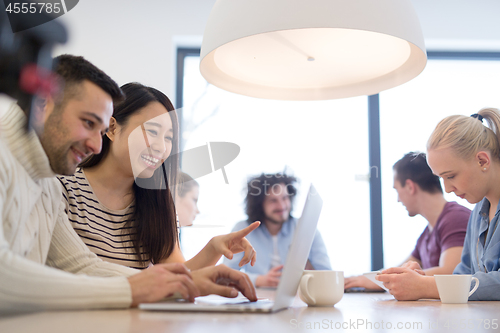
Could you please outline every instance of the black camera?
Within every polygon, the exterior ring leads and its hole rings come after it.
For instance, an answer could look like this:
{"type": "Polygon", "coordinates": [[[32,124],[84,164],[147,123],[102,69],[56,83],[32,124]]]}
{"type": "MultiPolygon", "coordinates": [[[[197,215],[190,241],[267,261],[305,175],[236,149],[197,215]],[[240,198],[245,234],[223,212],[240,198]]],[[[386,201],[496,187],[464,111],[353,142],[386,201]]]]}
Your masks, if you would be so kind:
{"type": "Polygon", "coordinates": [[[51,94],[56,88],[57,81],[52,71],[52,48],[57,43],[64,44],[67,40],[67,33],[65,27],[43,13],[32,13],[16,15],[8,15],[6,11],[5,2],[0,0],[0,92],[15,98],[30,120],[30,113],[34,96],[51,94]],[[47,22],[33,28],[33,20],[47,22]]]}

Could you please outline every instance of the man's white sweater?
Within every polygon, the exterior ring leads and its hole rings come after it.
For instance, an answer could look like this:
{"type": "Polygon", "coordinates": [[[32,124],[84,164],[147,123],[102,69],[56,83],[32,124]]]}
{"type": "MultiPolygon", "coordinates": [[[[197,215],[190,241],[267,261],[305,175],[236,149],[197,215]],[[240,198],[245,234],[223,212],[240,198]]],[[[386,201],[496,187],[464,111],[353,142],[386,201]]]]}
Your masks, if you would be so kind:
{"type": "Polygon", "coordinates": [[[136,270],[104,262],[89,250],[72,228],[64,211],[61,187],[50,167],[49,161],[36,134],[31,130],[28,134],[25,130],[26,116],[14,102],[6,112],[0,113],[0,286],[0,312],[63,309],[122,308],[131,305],[131,289],[126,277],[135,274],[136,270]]]}

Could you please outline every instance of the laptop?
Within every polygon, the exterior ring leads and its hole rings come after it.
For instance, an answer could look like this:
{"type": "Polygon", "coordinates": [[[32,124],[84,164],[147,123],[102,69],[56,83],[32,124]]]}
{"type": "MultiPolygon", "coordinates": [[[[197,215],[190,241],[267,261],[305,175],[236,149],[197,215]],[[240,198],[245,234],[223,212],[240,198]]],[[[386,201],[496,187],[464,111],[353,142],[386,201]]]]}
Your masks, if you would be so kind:
{"type": "Polygon", "coordinates": [[[197,297],[194,303],[179,301],[175,301],[139,304],[139,308],[143,310],[170,311],[207,312],[249,312],[270,313],[285,309],[291,306],[295,298],[303,271],[307,261],[317,227],[318,222],[322,207],[323,201],[312,184],[309,189],[306,202],[301,217],[298,222],[282,273],[281,279],[276,292],[274,301],[266,300],[259,300],[256,302],[251,302],[244,297],[239,297],[234,299],[213,295],[202,297],[197,297]]]}

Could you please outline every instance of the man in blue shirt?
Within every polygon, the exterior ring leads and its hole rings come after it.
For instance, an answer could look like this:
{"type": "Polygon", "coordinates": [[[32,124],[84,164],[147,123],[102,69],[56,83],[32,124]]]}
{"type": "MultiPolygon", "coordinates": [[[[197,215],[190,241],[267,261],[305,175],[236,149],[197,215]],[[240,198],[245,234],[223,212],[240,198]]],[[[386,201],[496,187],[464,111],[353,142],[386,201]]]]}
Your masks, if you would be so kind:
{"type": "MultiPolygon", "coordinates": [[[[242,267],[256,287],[276,287],[279,282],[282,270],[297,223],[297,219],[291,216],[292,207],[297,191],[294,185],[296,177],[279,174],[263,174],[248,181],[248,192],[245,200],[248,219],[237,223],[232,231],[239,231],[255,221],[262,221],[261,226],[246,236],[258,254],[258,259],[254,266],[248,266],[242,267]]],[[[321,234],[317,230],[308,258],[306,269],[331,270],[330,261],[321,234]]],[[[223,263],[232,268],[239,269],[239,263],[243,254],[234,255],[232,260],[225,258],[223,263]]]]}

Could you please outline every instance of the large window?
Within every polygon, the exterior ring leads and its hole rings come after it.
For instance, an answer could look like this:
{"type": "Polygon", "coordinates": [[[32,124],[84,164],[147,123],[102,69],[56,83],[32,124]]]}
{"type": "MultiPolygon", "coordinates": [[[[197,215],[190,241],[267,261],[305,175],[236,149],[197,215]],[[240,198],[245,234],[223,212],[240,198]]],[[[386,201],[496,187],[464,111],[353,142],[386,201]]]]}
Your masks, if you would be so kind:
{"type": "Polygon", "coordinates": [[[184,59],[183,128],[184,149],[190,149],[214,141],[226,141],[238,144],[241,149],[239,156],[224,168],[230,184],[226,184],[220,170],[196,180],[200,183],[199,207],[201,212],[192,228],[182,228],[182,248],[186,257],[191,257],[214,235],[229,232],[235,223],[246,218],[243,204],[247,178],[264,172],[269,173],[286,172],[291,173],[300,179],[299,194],[292,214],[299,218],[305,199],[305,195],[310,183],[314,183],[325,202],[318,227],[325,241],[333,268],[354,274],[370,271],[370,243],[369,188],[366,176],[369,172],[368,153],[367,97],[361,97],[330,101],[312,102],[288,102],[257,99],[229,93],[206,83],[199,73],[199,57],[189,56],[184,59]]]}
{"type": "MultiPolygon", "coordinates": [[[[333,269],[342,270],[348,275],[362,273],[378,267],[371,267],[371,255],[383,258],[385,267],[397,265],[410,254],[418,236],[426,226],[426,221],[421,217],[410,218],[402,205],[398,203],[393,186],[392,165],[408,151],[424,151],[427,139],[438,121],[450,114],[471,114],[486,106],[500,107],[500,54],[440,54],[430,52],[427,68],[414,80],[380,94],[380,128],[368,123],[368,108],[367,97],[317,102],[288,102],[257,99],[229,93],[208,84],[199,73],[199,57],[195,51],[183,56],[179,72],[178,101],[183,105],[182,114],[183,149],[194,148],[215,140],[237,143],[241,149],[240,155],[225,168],[229,184],[225,184],[220,170],[197,179],[200,184],[199,214],[194,227],[182,229],[181,245],[186,258],[192,257],[215,235],[229,232],[235,223],[245,218],[243,202],[247,177],[264,172],[291,172],[300,179],[300,191],[294,210],[294,216],[300,215],[308,185],[313,182],[324,199],[325,203],[318,227],[326,243],[333,269]],[[377,200],[370,201],[369,174],[382,182],[382,206],[372,207],[372,212],[383,211],[383,253],[370,253],[370,205],[377,200]],[[373,132],[381,131],[381,170],[369,164],[368,127],[373,132]]],[[[444,197],[469,207],[468,203],[451,194],[444,197]]],[[[372,223],[381,224],[381,220],[375,219],[372,223]]],[[[376,234],[375,241],[382,242],[376,234]]]]}

